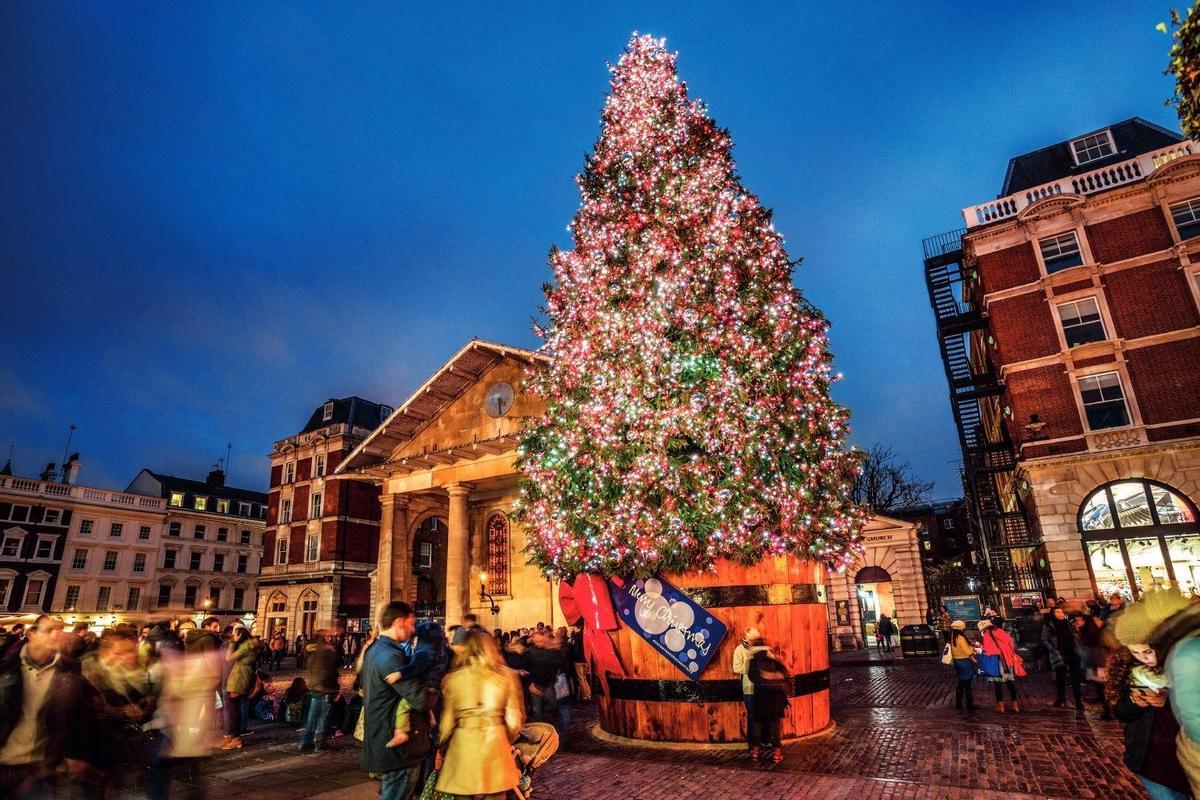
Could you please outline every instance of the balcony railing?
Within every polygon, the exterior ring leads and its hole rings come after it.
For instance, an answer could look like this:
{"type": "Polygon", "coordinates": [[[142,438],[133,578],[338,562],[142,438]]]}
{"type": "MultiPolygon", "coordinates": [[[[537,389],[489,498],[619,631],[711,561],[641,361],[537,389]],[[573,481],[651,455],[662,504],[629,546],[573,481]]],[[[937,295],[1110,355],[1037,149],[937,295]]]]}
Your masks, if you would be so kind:
{"type": "Polygon", "coordinates": [[[1059,195],[1089,195],[1146,178],[1163,165],[1178,158],[1200,152],[1200,144],[1189,139],[1168,147],[1142,154],[1131,159],[1085,173],[1067,177],[984,203],[964,208],[962,213],[968,229],[1015,217],[1022,210],[1035,202],[1059,195]]]}
{"type": "Polygon", "coordinates": [[[115,505],[148,510],[163,510],[166,506],[166,500],[162,498],[105,490],[75,485],[8,476],[0,476],[0,491],[7,491],[15,494],[37,496],[58,499],[73,499],[88,502],[115,505]]]}

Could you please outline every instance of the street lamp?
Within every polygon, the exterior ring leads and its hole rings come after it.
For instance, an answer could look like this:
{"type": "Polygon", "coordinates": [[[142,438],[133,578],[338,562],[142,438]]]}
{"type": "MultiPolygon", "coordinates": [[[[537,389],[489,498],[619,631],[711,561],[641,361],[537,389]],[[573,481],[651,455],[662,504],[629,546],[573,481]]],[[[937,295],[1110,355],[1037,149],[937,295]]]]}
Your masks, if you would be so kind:
{"type": "Polygon", "coordinates": [[[481,570],[479,574],[480,588],[480,601],[488,600],[490,613],[494,616],[499,613],[499,609],[492,595],[486,591],[487,573],[481,570]]]}

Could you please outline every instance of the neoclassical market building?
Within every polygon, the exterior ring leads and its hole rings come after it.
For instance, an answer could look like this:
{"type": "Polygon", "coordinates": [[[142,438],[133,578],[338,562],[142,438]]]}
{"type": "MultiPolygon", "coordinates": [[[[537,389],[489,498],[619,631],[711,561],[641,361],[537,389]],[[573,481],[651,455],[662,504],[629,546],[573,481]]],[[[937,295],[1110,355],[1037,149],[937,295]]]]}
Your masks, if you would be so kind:
{"type": "MultiPolygon", "coordinates": [[[[526,533],[510,516],[518,491],[517,448],[520,432],[544,407],[527,389],[529,378],[549,361],[546,356],[527,350],[472,339],[348,455],[336,472],[377,484],[382,508],[378,565],[372,581],[372,606],[378,608],[384,596],[414,601],[420,613],[455,623],[474,612],[485,627],[511,629],[543,622],[555,626],[565,624],[556,600],[556,587],[540,571],[526,563],[526,533]]],[[[863,531],[867,549],[857,565],[843,575],[827,575],[829,618],[835,640],[847,644],[871,635],[877,614],[884,611],[904,624],[923,622],[926,602],[917,542],[917,524],[876,516],[863,531]]]]}

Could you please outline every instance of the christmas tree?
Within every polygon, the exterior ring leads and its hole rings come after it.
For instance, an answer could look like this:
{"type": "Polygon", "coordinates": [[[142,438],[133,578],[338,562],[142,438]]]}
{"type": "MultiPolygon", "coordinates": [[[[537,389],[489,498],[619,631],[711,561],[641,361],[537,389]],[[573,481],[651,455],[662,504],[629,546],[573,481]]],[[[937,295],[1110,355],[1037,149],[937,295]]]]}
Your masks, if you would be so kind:
{"type": "Polygon", "coordinates": [[[731,159],[731,136],[710,119],[702,102],[689,99],[664,40],[635,35],[613,71],[601,135],[578,180],[583,201],[570,227],[575,249],[550,253],[554,284],[546,287],[549,326],[540,332],[553,362],[531,387],[546,401],[546,412],[528,427],[519,451],[523,482],[516,515],[529,527],[531,561],[551,575],[568,577],[584,571],[633,577],[703,568],[724,557],[748,564],[785,552],[840,568],[856,553],[864,514],[850,499],[857,459],[844,449],[848,414],[828,397],[831,378],[825,319],[801,298],[791,281],[792,265],[767,210],[742,186],[731,159]]]}

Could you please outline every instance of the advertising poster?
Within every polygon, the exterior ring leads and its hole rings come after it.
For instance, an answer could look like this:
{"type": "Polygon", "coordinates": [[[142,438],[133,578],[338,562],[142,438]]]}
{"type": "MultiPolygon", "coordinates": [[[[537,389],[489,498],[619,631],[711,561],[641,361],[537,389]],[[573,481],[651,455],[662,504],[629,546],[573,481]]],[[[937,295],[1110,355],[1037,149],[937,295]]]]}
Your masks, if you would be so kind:
{"type": "Polygon", "coordinates": [[[963,595],[961,596],[946,596],[941,598],[942,605],[946,608],[952,620],[956,621],[973,622],[979,621],[982,617],[982,609],[980,600],[978,595],[963,595]]]}
{"type": "Polygon", "coordinates": [[[641,636],[688,678],[696,680],[707,666],[727,632],[726,625],[661,577],[634,581],[610,581],[610,593],[619,621],[641,636]]]}

